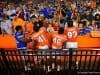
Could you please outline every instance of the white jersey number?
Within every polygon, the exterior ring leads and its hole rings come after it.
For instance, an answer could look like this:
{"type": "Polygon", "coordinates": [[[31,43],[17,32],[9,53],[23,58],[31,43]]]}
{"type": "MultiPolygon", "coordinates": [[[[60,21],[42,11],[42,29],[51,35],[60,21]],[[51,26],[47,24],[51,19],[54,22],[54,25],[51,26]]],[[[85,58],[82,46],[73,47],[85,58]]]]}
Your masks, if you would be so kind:
{"type": "Polygon", "coordinates": [[[44,42],[45,41],[45,37],[42,35],[40,35],[39,38],[39,42],[44,42]]]}
{"type": "Polygon", "coordinates": [[[77,37],[77,31],[71,31],[73,32],[68,32],[68,38],[73,38],[77,37]]]}
{"type": "Polygon", "coordinates": [[[61,39],[55,38],[54,37],[53,42],[54,42],[58,44],[61,44],[61,39]]]}

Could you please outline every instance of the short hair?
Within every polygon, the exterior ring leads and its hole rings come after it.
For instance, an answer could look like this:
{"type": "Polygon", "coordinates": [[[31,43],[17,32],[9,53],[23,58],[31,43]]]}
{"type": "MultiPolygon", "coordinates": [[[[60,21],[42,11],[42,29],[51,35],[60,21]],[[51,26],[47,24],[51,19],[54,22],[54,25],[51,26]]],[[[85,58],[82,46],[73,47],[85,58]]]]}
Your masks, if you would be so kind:
{"type": "Polygon", "coordinates": [[[95,17],[98,16],[100,17],[100,14],[95,14],[95,17]]]}
{"type": "Polygon", "coordinates": [[[64,21],[66,20],[62,19],[61,18],[60,23],[64,23],[64,21]]]}
{"type": "Polygon", "coordinates": [[[4,15],[5,20],[6,19],[9,19],[9,16],[8,15],[4,15]]]}
{"type": "Polygon", "coordinates": [[[22,28],[22,26],[16,26],[15,29],[17,31],[21,30],[22,28]]]}
{"type": "Polygon", "coordinates": [[[43,21],[38,21],[39,26],[42,27],[43,27],[43,21]]]}
{"type": "Polygon", "coordinates": [[[60,27],[58,31],[59,34],[63,34],[64,32],[64,28],[62,27],[60,27]]]}
{"type": "Polygon", "coordinates": [[[35,25],[33,28],[34,31],[37,32],[41,29],[40,28],[38,25],[35,25]]]}
{"type": "Polygon", "coordinates": [[[13,17],[14,16],[18,16],[15,14],[11,14],[13,15],[9,15],[13,17]]]}
{"type": "Polygon", "coordinates": [[[100,14],[96,14],[94,17],[95,20],[97,20],[97,17],[98,15],[100,20],[100,14]]]}
{"type": "Polygon", "coordinates": [[[67,22],[68,26],[69,27],[73,27],[73,21],[72,20],[67,22]]]}
{"type": "Polygon", "coordinates": [[[40,27],[40,28],[43,27],[43,22],[39,21],[38,22],[34,22],[34,25],[40,27]]]}
{"type": "Polygon", "coordinates": [[[86,27],[87,25],[87,21],[83,21],[83,27],[86,27]]]}

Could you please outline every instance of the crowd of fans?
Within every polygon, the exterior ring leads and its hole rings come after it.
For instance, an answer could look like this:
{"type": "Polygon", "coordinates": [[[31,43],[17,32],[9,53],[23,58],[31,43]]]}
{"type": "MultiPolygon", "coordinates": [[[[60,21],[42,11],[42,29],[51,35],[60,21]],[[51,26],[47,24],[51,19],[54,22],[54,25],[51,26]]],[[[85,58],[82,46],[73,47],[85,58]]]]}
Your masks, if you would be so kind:
{"type": "MultiPolygon", "coordinates": [[[[46,2],[35,4],[31,1],[27,2],[24,4],[13,4],[15,3],[10,4],[10,3],[4,6],[1,6],[0,11],[0,34],[6,34],[14,36],[17,41],[18,47],[19,48],[26,48],[27,42],[35,42],[34,46],[35,45],[38,45],[36,44],[46,47],[44,48],[48,48],[47,44],[48,45],[51,46],[51,42],[49,42],[53,40],[49,37],[50,36],[52,35],[49,33],[53,33],[57,32],[59,34],[54,34],[51,38],[56,37],[57,39],[60,35],[61,36],[60,39],[62,39],[62,44],[61,44],[63,47],[63,43],[67,41],[65,40],[69,40],[68,39],[66,36],[72,37],[71,36],[70,32],[67,36],[67,33],[65,32],[69,31],[65,28],[73,27],[78,29],[77,34],[74,33],[72,34],[76,35],[80,35],[82,36],[91,33],[91,31],[95,30],[98,31],[100,30],[100,9],[99,0],[69,0],[65,2],[62,0],[61,2],[57,2],[54,4],[46,2]],[[43,41],[43,40],[45,40],[45,42],[43,43],[39,43],[43,41]],[[39,42],[38,40],[37,42],[37,38],[40,38],[39,42]],[[43,36],[39,36],[37,35],[42,35],[43,33],[43,36]],[[45,37],[47,38],[49,39],[45,39],[45,37]],[[19,43],[20,41],[20,45],[19,43]],[[62,34],[64,35],[61,35],[62,34]]],[[[58,48],[62,48],[54,43],[53,42],[53,46],[57,45],[55,46],[58,48]]],[[[56,39],[54,38],[53,41],[58,43],[59,45],[59,39],[56,42],[56,39]]],[[[40,48],[44,49],[43,47],[40,48]]],[[[52,47],[54,48],[56,47],[52,47]]]]}

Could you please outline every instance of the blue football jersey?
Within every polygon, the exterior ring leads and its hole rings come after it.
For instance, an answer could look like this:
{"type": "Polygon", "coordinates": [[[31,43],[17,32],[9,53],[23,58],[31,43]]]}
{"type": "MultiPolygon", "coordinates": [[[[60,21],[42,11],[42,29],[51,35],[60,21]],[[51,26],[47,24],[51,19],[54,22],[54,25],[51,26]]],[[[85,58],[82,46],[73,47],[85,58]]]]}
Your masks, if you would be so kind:
{"type": "Polygon", "coordinates": [[[27,47],[27,43],[20,40],[20,39],[24,37],[25,36],[21,33],[16,32],[14,36],[17,42],[17,48],[19,49],[23,49],[27,47]]]}

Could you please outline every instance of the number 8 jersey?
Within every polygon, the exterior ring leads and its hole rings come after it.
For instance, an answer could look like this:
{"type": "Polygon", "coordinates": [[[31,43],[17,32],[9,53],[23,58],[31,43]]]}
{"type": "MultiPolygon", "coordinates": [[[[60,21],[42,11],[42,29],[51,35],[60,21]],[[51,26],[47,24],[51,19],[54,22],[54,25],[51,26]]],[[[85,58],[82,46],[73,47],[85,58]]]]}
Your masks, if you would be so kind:
{"type": "Polygon", "coordinates": [[[67,37],[67,41],[70,42],[76,42],[76,39],[78,35],[78,28],[76,27],[71,27],[69,28],[65,28],[65,33],[67,37]]]}

